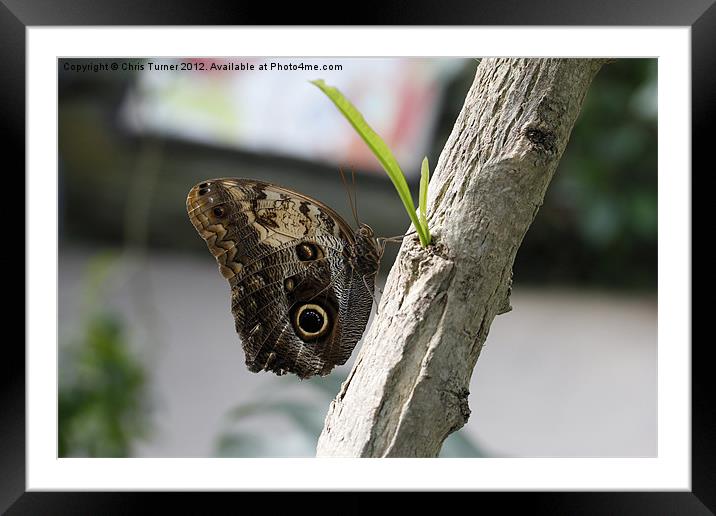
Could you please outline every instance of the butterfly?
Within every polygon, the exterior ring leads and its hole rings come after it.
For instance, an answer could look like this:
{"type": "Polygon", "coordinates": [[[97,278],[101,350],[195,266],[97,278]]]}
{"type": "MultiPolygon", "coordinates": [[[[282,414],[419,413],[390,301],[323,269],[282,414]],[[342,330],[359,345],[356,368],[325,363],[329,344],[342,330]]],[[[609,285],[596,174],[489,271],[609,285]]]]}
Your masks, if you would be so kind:
{"type": "Polygon", "coordinates": [[[271,371],[279,375],[292,372],[303,379],[316,375],[326,376],[336,366],[346,362],[364,331],[372,308],[374,283],[382,254],[382,248],[369,225],[359,223],[356,231],[332,209],[314,198],[274,184],[250,179],[225,178],[202,181],[190,190],[186,202],[189,219],[217,261],[221,274],[228,280],[231,291],[231,309],[245,355],[246,365],[251,372],[271,371]]]}

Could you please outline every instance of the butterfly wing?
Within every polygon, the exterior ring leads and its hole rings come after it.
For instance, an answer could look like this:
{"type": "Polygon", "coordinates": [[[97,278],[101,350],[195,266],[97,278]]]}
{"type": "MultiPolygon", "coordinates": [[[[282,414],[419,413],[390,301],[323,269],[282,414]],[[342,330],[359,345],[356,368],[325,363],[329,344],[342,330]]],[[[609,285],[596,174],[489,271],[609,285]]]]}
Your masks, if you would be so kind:
{"type": "Polygon", "coordinates": [[[222,274],[229,282],[231,289],[231,307],[246,356],[247,367],[252,371],[270,370],[280,374],[291,372],[302,378],[328,374],[334,366],[345,363],[365,329],[372,304],[373,278],[357,273],[350,260],[355,241],[351,228],[338,214],[320,202],[291,190],[267,183],[248,179],[217,179],[204,181],[192,188],[186,201],[190,220],[216,259],[222,274]]]}

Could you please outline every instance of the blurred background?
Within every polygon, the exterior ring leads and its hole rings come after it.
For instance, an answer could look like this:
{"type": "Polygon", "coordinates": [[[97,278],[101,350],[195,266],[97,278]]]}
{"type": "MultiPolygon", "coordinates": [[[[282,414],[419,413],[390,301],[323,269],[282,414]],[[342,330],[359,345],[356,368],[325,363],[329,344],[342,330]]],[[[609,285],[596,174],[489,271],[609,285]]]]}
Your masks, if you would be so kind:
{"type": "MultiPolygon", "coordinates": [[[[349,372],[354,358],[327,377],[307,380],[248,372],[230,311],[229,287],[185,213],[185,195],[196,182],[215,177],[248,177],[271,181],[314,196],[352,221],[338,169],[356,173],[359,215],[382,236],[402,235],[410,223],[389,180],[360,139],[327,98],[307,81],[320,78],[342,90],[392,149],[416,194],[420,162],[427,155],[433,169],[461,108],[479,59],[236,59],[59,60],[59,455],[99,457],[272,457],[313,456],[328,405],[349,372]],[[188,63],[187,70],[157,70],[157,65],[188,63]]],[[[471,382],[469,423],[448,438],[440,456],[466,457],[553,456],[656,456],[657,448],[657,64],[655,59],[623,59],[605,66],[595,79],[546,199],[518,254],[514,268],[513,311],[496,318],[471,382]]],[[[386,253],[378,282],[381,286],[398,249],[394,246],[386,253]]]]}

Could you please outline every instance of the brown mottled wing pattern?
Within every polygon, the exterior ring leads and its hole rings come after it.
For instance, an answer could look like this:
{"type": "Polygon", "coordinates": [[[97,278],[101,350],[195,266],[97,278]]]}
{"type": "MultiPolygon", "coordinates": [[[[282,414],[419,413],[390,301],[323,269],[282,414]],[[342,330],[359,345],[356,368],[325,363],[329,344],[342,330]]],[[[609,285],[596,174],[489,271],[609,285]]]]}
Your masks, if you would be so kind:
{"type": "Polygon", "coordinates": [[[190,220],[216,259],[221,273],[229,282],[231,289],[231,308],[246,357],[247,367],[252,371],[270,370],[278,374],[294,373],[303,378],[315,375],[326,375],[337,365],[345,363],[365,329],[372,304],[373,276],[357,270],[355,236],[346,222],[330,208],[315,200],[288,189],[250,179],[216,179],[202,182],[191,189],[187,199],[187,208],[190,220]]]}

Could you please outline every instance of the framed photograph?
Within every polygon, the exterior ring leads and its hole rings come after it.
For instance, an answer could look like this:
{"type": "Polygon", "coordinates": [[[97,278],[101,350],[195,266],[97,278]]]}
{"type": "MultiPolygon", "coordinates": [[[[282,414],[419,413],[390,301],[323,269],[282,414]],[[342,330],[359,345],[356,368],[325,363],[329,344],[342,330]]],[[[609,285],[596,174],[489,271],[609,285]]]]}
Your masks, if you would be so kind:
{"type": "MultiPolygon", "coordinates": [[[[709,444],[711,390],[695,387],[708,362],[691,336],[691,165],[704,151],[704,130],[712,108],[714,7],[707,4],[661,13],[646,5],[591,7],[578,15],[551,5],[539,11],[466,8],[433,26],[426,10],[405,26],[249,26],[211,11],[128,9],[101,3],[84,11],[8,3],[0,9],[7,86],[1,95],[12,131],[7,152],[25,172],[26,342],[6,376],[2,509],[17,514],[45,512],[69,499],[93,512],[131,503],[138,491],[530,491],[524,500],[539,511],[645,512],[671,504],[676,512],[713,511],[713,451],[709,444]]],[[[386,10],[388,24],[399,15],[386,10]]]]}

